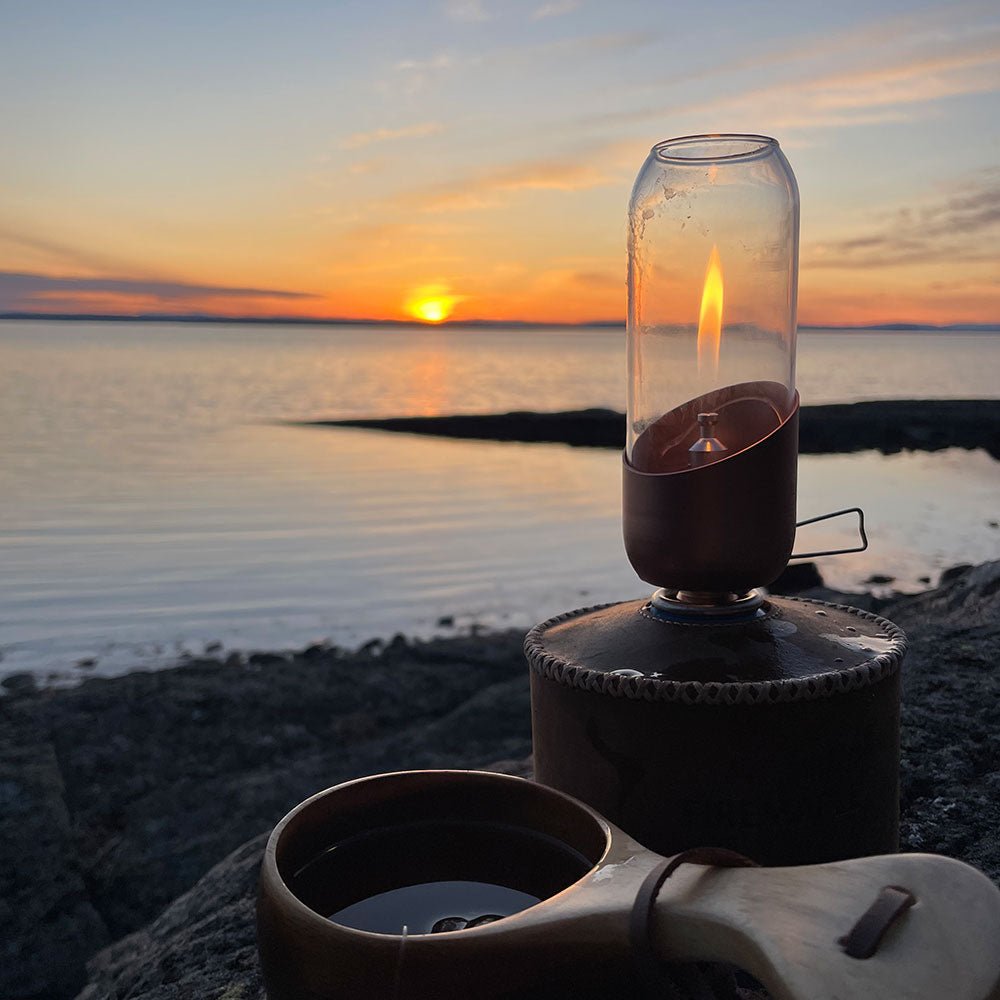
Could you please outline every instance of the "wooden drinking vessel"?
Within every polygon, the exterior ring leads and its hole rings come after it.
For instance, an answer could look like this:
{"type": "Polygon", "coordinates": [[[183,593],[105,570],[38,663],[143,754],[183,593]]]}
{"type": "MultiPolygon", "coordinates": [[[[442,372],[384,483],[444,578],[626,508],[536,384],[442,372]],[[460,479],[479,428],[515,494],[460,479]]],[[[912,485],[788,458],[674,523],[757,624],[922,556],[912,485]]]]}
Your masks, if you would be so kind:
{"type": "MultiPolygon", "coordinates": [[[[732,963],[755,975],[777,1000],[942,1000],[997,1000],[1000,996],[1000,892],[984,875],[959,861],[931,855],[893,855],[795,868],[715,867],[684,861],[666,876],[668,864],[577,800],[530,781],[491,773],[460,771],[413,771],[362,778],[318,793],[292,810],[274,829],[265,850],[258,901],[258,944],[266,988],[271,1000],[463,1000],[510,997],[625,997],[656,994],[657,963],[693,960],[732,963]],[[400,850],[395,881],[400,885],[453,878],[500,882],[516,888],[545,884],[550,875],[539,862],[554,844],[580,858],[585,873],[535,905],[482,926],[443,933],[373,933],[339,925],[301,900],[317,887],[300,884],[311,863],[366,834],[435,823],[450,831],[437,847],[423,851],[409,872],[407,852],[400,850]],[[483,859],[463,849],[462,826],[517,829],[517,848],[483,859]],[[871,958],[851,957],[848,951],[875,947],[871,958]],[[532,836],[547,849],[536,852],[529,846],[532,836]]],[[[342,899],[384,889],[388,873],[354,863],[336,891],[342,899]]]]}

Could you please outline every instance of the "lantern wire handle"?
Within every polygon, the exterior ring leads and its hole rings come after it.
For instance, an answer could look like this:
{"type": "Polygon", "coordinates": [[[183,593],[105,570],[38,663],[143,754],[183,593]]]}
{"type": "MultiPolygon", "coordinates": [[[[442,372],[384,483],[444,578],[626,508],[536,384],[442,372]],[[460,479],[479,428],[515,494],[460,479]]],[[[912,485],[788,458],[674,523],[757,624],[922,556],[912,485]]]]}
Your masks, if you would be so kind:
{"type": "Polygon", "coordinates": [[[802,559],[861,552],[867,550],[869,542],[865,529],[865,519],[863,510],[859,507],[850,507],[796,522],[796,528],[854,513],[858,514],[858,527],[861,543],[858,547],[802,553],[793,553],[788,560],[802,559]]]}

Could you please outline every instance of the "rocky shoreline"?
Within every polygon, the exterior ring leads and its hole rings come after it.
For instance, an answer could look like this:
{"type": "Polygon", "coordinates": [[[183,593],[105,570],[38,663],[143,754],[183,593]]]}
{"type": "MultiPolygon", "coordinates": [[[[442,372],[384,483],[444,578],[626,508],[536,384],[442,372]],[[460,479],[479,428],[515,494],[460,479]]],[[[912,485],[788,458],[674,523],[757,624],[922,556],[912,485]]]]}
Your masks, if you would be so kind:
{"type": "MultiPolygon", "coordinates": [[[[951,447],[970,449],[982,448],[994,458],[1000,460],[1000,400],[885,400],[801,407],[799,451],[804,454],[843,453],[872,450],[891,455],[903,450],[936,451],[951,447]]],[[[353,427],[458,438],[539,443],[561,443],[585,447],[623,448],[625,436],[625,415],[605,408],[552,413],[516,412],[503,414],[461,415],[306,421],[309,426],[353,427]]]]}
{"type": "MultiPolygon", "coordinates": [[[[287,809],[314,791],[354,776],[401,768],[486,767],[523,773],[530,767],[529,697],[519,631],[416,642],[399,637],[352,652],[319,645],[292,653],[195,660],[169,670],[87,680],[73,689],[10,688],[0,702],[0,944],[0,995],[17,1000],[101,1000],[105,998],[247,1000],[263,998],[253,941],[252,899],[263,836],[287,809]]],[[[902,833],[904,849],[941,852],[970,862],[1000,881],[1000,719],[995,710],[1000,690],[1000,562],[956,571],[932,592],[883,600],[813,588],[804,595],[863,606],[884,613],[906,629],[912,642],[904,669],[902,772],[902,833]]]]}

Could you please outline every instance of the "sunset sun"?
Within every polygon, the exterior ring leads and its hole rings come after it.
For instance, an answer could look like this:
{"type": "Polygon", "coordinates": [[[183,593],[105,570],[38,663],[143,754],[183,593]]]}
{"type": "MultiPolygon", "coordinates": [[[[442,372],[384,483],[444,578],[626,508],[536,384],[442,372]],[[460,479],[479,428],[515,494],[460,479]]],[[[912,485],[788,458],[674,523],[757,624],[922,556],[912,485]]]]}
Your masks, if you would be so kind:
{"type": "Polygon", "coordinates": [[[450,293],[450,289],[445,286],[425,286],[414,291],[407,300],[404,308],[409,315],[422,322],[431,323],[441,323],[449,318],[457,304],[464,298],[450,293]]]}

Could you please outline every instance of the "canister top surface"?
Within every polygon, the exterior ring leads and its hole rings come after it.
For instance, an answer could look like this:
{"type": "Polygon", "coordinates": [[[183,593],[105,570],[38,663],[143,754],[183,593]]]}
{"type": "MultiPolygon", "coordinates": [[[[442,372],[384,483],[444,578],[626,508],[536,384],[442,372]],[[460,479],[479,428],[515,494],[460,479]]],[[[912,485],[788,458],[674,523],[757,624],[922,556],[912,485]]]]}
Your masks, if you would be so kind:
{"type": "Polygon", "coordinates": [[[643,599],[574,612],[535,627],[524,643],[531,668],[568,684],[609,694],[640,698],[728,703],[812,699],[874,683],[898,669],[907,646],[903,632],[887,620],[852,608],[813,601],[771,597],[765,601],[762,615],[753,621],[731,624],[692,624],[661,621],[650,613],[648,600],[643,599]]]}

